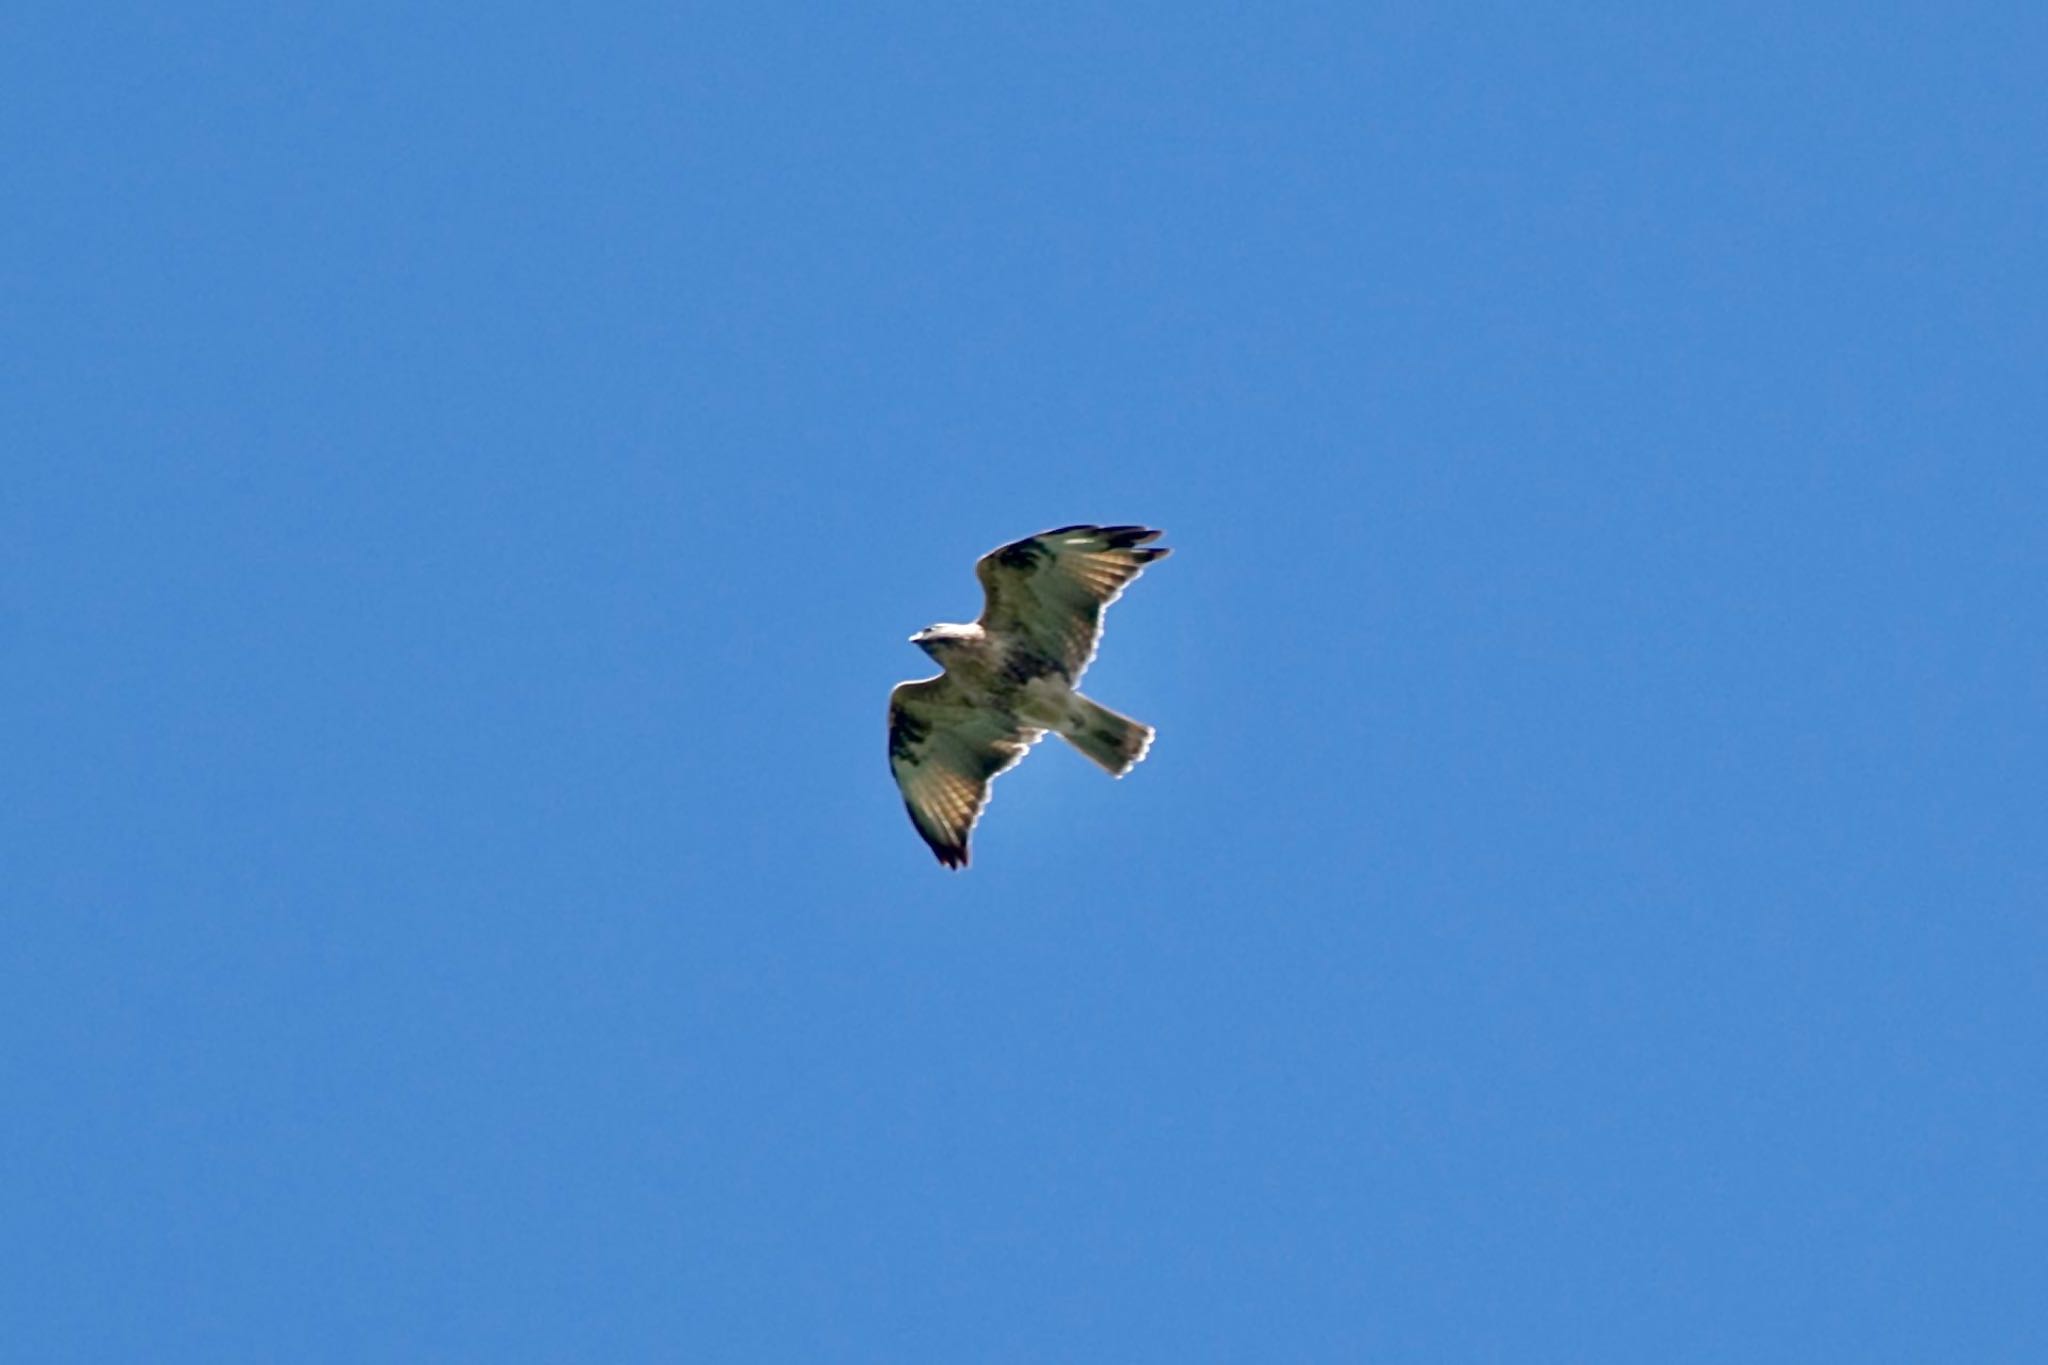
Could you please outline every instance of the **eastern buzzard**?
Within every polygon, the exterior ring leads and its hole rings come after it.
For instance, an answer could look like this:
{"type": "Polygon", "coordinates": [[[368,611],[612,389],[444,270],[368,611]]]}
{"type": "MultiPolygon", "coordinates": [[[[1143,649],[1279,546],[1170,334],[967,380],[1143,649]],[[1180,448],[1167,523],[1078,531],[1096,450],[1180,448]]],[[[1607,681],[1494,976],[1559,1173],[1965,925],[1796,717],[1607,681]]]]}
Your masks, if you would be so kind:
{"type": "Polygon", "coordinates": [[[976,624],[931,626],[909,638],[943,667],[940,676],[901,684],[892,691],[888,735],[891,766],[913,823],[942,863],[956,869],[969,864],[968,835],[987,802],[991,781],[1018,761],[1050,729],[1119,778],[1146,755],[1154,729],[1102,706],[1074,690],[1099,645],[1104,611],[1149,564],[1170,551],[1148,545],[1163,533],[1137,526],[1072,525],[1041,533],[990,552],[975,567],[986,596],[984,610],[976,624]]]}

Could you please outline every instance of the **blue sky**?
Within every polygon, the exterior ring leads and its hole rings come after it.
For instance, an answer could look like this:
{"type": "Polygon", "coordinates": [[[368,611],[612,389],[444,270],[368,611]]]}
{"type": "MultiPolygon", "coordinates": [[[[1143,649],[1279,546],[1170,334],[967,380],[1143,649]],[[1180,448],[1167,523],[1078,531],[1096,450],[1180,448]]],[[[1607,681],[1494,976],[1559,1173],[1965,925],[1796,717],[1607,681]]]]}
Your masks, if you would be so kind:
{"type": "Polygon", "coordinates": [[[740,1360],[2019,1361],[2048,1353],[2048,928],[2044,928],[2044,115],[2048,25],[2037,6],[541,6],[127,5],[19,12],[0,43],[3,683],[0,1309],[12,1359],[41,1361],[740,1360]],[[905,636],[978,610],[973,558],[1009,538],[1077,520],[1158,524],[1177,550],[1117,606],[1089,691],[1161,729],[1150,760],[1120,784],[1053,744],[1001,781],[967,874],[939,869],[906,822],[883,760],[885,695],[929,667],[905,636]]]}

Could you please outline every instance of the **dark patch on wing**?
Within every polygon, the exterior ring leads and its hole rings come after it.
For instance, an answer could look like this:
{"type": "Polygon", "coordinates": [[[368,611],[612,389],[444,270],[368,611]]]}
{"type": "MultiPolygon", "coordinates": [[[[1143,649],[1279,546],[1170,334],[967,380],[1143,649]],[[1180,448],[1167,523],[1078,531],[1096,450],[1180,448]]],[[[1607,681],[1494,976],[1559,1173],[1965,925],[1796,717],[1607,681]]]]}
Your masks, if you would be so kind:
{"type": "Polygon", "coordinates": [[[930,735],[931,724],[913,715],[902,705],[891,707],[888,740],[890,758],[897,760],[908,760],[912,750],[930,735]]]}
{"type": "Polygon", "coordinates": [[[1005,568],[1020,572],[1028,572],[1046,555],[1038,537],[1030,537],[1006,546],[995,553],[995,560],[1005,568]]]}

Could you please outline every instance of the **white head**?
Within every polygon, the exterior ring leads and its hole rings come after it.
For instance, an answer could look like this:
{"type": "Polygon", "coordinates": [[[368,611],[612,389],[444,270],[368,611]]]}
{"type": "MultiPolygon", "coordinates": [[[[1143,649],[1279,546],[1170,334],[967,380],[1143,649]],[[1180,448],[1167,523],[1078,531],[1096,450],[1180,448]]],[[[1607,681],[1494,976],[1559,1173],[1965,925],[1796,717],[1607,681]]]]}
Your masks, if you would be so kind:
{"type": "Polygon", "coordinates": [[[951,652],[981,637],[981,631],[977,626],[940,623],[930,626],[909,637],[909,642],[915,644],[936,661],[943,665],[951,652]]]}

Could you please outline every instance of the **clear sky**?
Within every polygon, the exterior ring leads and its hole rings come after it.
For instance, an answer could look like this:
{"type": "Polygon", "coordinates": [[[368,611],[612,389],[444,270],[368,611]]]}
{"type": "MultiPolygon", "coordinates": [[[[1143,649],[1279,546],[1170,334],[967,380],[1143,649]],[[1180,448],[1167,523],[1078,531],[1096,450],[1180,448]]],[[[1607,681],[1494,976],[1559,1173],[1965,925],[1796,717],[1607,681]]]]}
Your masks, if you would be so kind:
{"type": "Polygon", "coordinates": [[[2048,734],[2044,11],[2039,5],[127,5],[23,6],[0,40],[0,411],[5,760],[0,760],[0,1323],[20,1362],[863,1360],[2018,1361],[2048,1359],[2048,734]],[[940,869],[906,821],[883,756],[888,689],[932,670],[907,635],[978,611],[974,557],[1017,535],[1081,520],[1161,525],[1176,550],[1116,607],[1090,692],[1161,729],[1150,760],[1120,783],[1051,742],[999,783],[967,873],[940,869]]]}

